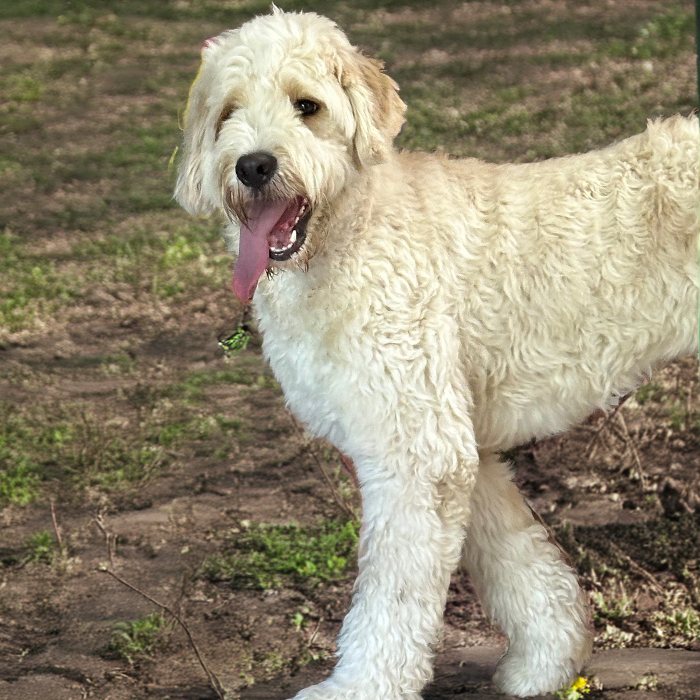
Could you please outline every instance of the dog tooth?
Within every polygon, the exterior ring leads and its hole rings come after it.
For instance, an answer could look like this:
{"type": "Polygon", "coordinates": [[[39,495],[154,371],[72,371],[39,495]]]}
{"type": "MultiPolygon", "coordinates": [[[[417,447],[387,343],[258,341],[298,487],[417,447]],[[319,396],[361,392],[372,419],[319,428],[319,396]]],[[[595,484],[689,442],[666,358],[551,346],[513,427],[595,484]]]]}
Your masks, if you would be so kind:
{"type": "Polygon", "coordinates": [[[290,247],[295,243],[297,238],[297,233],[296,229],[293,229],[291,233],[290,240],[290,246],[287,247],[290,247]]]}

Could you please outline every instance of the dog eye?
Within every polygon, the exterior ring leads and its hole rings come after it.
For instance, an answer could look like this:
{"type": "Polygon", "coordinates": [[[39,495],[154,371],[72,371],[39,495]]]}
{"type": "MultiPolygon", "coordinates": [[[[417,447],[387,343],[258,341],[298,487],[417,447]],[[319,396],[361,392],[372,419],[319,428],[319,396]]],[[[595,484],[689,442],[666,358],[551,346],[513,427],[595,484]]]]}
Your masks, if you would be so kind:
{"type": "Polygon", "coordinates": [[[236,105],[227,105],[218,117],[215,127],[215,140],[218,139],[221,129],[224,123],[232,114],[237,108],[236,105]]]}
{"type": "Polygon", "coordinates": [[[306,99],[302,99],[294,102],[294,107],[304,116],[309,116],[315,114],[320,108],[319,104],[311,100],[306,99]]]}

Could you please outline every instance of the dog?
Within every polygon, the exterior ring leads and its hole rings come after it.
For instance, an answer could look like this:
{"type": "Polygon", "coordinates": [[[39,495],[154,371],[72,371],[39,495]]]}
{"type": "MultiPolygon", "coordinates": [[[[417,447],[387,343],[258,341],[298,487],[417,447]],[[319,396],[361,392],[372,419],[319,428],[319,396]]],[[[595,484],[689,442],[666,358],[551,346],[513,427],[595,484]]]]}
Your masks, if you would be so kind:
{"type": "Polygon", "coordinates": [[[263,337],[263,352],[283,389],[289,408],[312,434],[327,439],[354,461],[364,502],[358,574],[352,604],[338,637],[338,663],[328,680],[298,693],[297,700],[416,700],[431,676],[450,576],[461,561],[470,574],[485,611],[506,632],[510,643],[496,670],[495,683],[508,694],[527,696],[556,690],[576,676],[591,653],[592,635],[576,574],[521,497],[499,452],[565,430],[634,389],[653,366],[698,349],[698,117],[651,120],[643,133],[586,154],[515,166],[396,150],[392,144],[404,121],[405,106],[381,63],[360,53],[332,21],[312,13],[291,14],[275,9],[207,42],[187,106],[175,198],[192,215],[224,214],[228,220],[223,236],[236,257],[233,290],[244,303],[252,300],[263,337]]]}

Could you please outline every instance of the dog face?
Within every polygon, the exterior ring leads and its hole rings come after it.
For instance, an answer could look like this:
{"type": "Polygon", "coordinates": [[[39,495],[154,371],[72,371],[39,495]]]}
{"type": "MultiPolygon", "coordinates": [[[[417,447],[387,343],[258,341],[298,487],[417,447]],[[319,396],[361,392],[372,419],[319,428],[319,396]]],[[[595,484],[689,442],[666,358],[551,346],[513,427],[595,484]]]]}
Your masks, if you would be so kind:
{"type": "Polygon", "coordinates": [[[218,209],[241,226],[233,287],[240,299],[248,302],[263,271],[306,268],[314,254],[324,246],[334,202],[365,169],[386,160],[403,120],[405,106],[398,96],[396,83],[381,72],[382,64],[359,53],[332,21],[314,14],[290,14],[275,9],[270,16],[260,17],[208,41],[203,49],[201,70],[191,89],[185,117],[184,146],[175,193],[178,202],[192,214],[207,215],[218,209]]]}

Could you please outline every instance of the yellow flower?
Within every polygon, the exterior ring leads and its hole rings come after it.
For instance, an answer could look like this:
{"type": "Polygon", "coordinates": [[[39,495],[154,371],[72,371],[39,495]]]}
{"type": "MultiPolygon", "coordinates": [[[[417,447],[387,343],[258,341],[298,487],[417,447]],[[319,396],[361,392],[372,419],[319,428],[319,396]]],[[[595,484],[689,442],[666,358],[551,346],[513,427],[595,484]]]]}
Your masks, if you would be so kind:
{"type": "Polygon", "coordinates": [[[589,690],[588,685],[589,683],[587,678],[583,677],[579,677],[572,686],[572,690],[583,691],[585,692],[589,690]]]}

